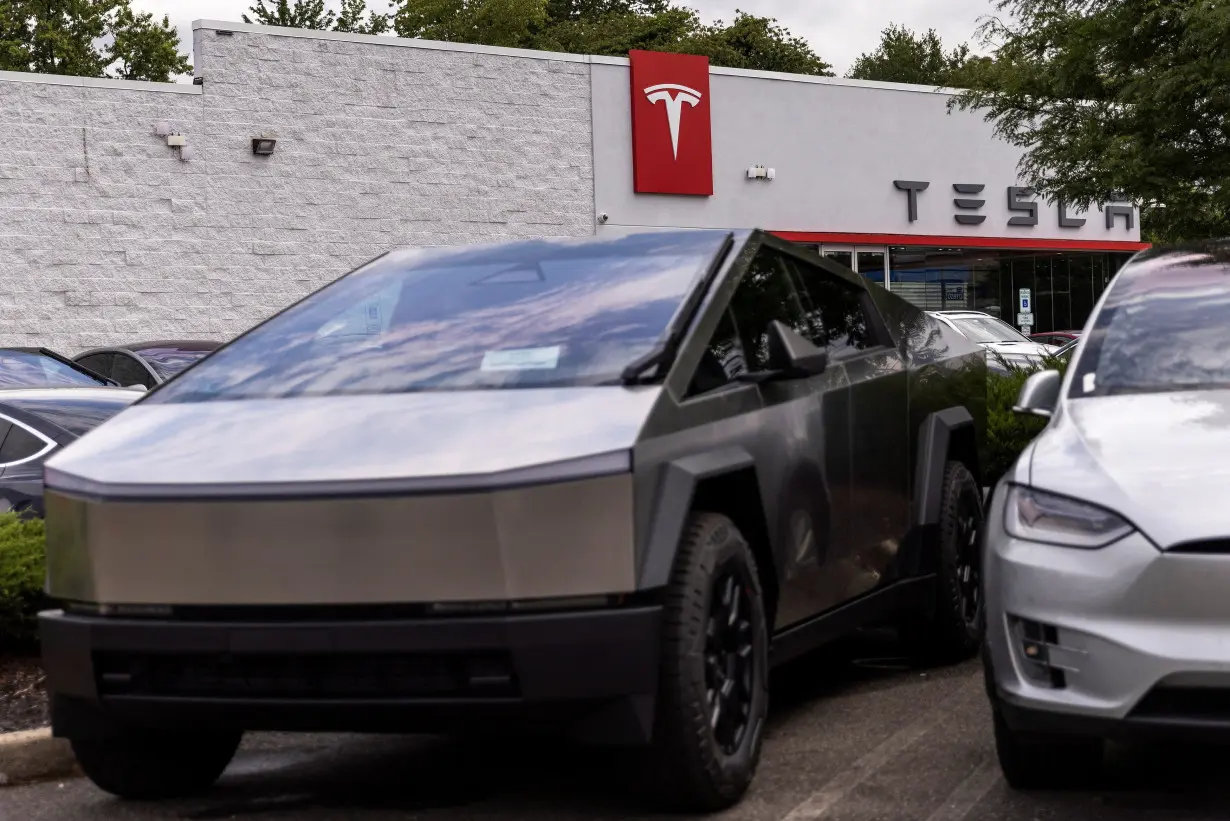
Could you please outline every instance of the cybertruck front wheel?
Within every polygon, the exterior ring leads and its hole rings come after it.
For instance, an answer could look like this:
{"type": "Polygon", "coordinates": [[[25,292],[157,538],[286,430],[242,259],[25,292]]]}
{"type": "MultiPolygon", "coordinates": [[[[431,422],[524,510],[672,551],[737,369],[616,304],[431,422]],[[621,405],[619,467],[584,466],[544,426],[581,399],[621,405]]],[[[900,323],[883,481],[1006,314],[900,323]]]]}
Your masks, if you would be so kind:
{"type": "Polygon", "coordinates": [[[768,628],[755,559],[744,537],[727,517],[712,513],[693,513],[680,543],[665,603],[660,680],[651,761],[658,794],[679,810],[710,813],[738,803],[750,784],[758,764],[768,700],[768,628]]]}
{"type": "Polygon", "coordinates": [[[942,488],[938,540],[936,595],[924,611],[907,613],[901,624],[901,635],[913,656],[924,663],[947,663],[965,660],[975,655],[980,645],[983,627],[980,581],[981,559],[977,540],[984,514],[982,495],[977,482],[964,463],[947,462],[942,488]]]}
{"type": "Polygon", "coordinates": [[[99,788],[121,798],[139,800],[177,798],[197,793],[211,786],[229,765],[240,743],[242,733],[207,733],[123,730],[100,738],[71,739],[71,745],[81,770],[99,788]]]}

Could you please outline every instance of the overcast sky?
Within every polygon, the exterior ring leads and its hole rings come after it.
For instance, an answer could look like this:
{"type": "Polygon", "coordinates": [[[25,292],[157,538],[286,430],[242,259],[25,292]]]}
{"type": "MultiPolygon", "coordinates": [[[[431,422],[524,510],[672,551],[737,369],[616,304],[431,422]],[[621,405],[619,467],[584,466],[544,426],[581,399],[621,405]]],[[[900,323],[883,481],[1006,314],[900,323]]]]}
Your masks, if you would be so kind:
{"type": "MultiPolygon", "coordinates": [[[[682,0],[681,4],[697,8],[708,22],[716,18],[732,19],[736,7],[754,14],[773,17],[794,33],[806,37],[820,56],[832,64],[839,75],[844,73],[859,54],[874,48],[880,31],[890,23],[899,23],[916,30],[936,29],[948,46],[964,41],[972,41],[979,18],[993,11],[993,0],[682,0]]],[[[253,0],[133,0],[133,6],[160,14],[168,14],[181,33],[186,51],[191,49],[191,22],[196,19],[239,21],[253,0]]],[[[384,8],[386,0],[369,0],[369,7],[384,8]]]]}

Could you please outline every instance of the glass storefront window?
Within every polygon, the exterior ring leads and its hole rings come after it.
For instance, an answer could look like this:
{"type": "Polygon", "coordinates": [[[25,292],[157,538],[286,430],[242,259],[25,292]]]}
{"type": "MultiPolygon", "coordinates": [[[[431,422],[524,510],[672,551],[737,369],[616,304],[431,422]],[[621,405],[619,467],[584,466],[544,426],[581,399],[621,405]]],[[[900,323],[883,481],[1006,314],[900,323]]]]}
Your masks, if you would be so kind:
{"type": "Polygon", "coordinates": [[[1105,287],[1132,254],[1070,251],[1030,251],[913,246],[876,247],[818,246],[821,253],[878,284],[885,284],[884,270],[887,256],[888,288],[924,310],[973,310],[987,313],[1017,327],[1020,289],[1031,290],[1034,322],[1029,331],[1035,333],[1081,329],[1105,287]]]}

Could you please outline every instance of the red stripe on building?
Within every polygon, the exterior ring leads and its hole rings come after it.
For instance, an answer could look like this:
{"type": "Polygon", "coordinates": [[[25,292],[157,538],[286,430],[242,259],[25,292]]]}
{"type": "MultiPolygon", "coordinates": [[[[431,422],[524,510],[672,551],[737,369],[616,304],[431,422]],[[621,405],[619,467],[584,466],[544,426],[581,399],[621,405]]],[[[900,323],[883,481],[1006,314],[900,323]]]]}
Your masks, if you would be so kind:
{"type": "Polygon", "coordinates": [[[904,235],[890,234],[830,233],[774,231],[775,236],[792,242],[843,245],[914,246],[1003,249],[1134,252],[1150,248],[1152,244],[1143,242],[993,237],[904,235]]]}

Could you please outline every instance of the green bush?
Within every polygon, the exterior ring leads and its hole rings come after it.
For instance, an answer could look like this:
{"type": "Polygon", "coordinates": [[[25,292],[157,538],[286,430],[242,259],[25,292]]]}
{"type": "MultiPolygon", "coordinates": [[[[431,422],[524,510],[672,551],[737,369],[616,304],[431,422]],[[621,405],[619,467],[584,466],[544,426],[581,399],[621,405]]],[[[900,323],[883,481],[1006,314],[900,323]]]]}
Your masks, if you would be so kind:
{"type": "Polygon", "coordinates": [[[47,604],[44,593],[45,567],[44,523],[42,519],[9,513],[0,514],[0,648],[17,649],[33,646],[37,636],[36,613],[47,604]]]}
{"type": "Polygon", "coordinates": [[[1045,369],[1052,369],[1064,372],[1068,360],[1049,358],[1039,367],[1024,368],[1005,364],[1008,373],[989,371],[987,391],[986,484],[992,487],[1011,467],[1022,451],[1046,426],[1048,420],[1014,413],[1012,409],[1026,380],[1035,372],[1045,369]]]}

